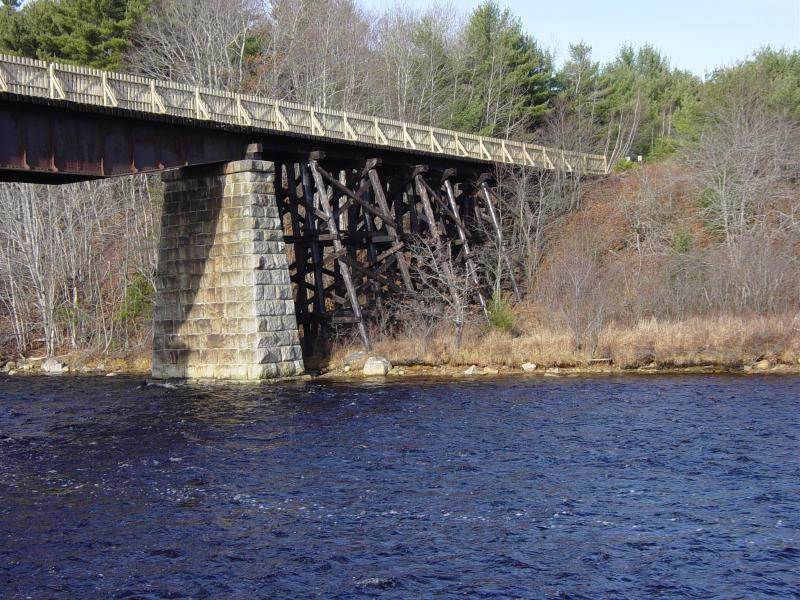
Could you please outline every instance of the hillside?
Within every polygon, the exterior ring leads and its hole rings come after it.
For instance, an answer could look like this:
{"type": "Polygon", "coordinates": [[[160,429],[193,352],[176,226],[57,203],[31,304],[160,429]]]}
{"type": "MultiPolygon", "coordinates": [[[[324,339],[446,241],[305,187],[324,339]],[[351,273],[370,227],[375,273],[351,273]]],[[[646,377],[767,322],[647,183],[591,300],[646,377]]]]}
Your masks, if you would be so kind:
{"type": "MultiPolygon", "coordinates": [[[[800,324],[796,291],[800,286],[800,277],[796,268],[800,238],[794,225],[785,232],[755,226],[735,248],[724,241],[709,225],[708,214],[697,200],[699,191],[688,168],[670,160],[585,184],[580,208],[557,219],[549,231],[546,249],[527,297],[518,303],[509,291],[504,292],[504,303],[510,315],[500,327],[489,324],[477,310],[466,328],[461,348],[455,348],[451,326],[429,329],[411,324],[400,337],[394,332],[379,341],[377,350],[401,363],[416,363],[518,367],[527,361],[545,367],[680,368],[704,366],[731,368],[781,364],[795,368],[800,357],[800,324]]],[[[790,218],[799,193],[797,186],[783,190],[779,203],[764,208],[763,218],[777,222],[790,218]]],[[[338,361],[355,348],[345,344],[333,354],[338,361]]]]}

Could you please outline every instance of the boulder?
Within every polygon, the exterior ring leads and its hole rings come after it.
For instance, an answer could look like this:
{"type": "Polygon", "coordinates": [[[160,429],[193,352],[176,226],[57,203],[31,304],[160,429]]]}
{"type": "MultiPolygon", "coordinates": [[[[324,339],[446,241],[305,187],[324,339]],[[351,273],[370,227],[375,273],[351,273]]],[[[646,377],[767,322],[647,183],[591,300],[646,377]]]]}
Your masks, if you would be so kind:
{"type": "Polygon", "coordinates": [[[756,369],[761,370],[768,370],[770,369],[772,365],[770,361],[766,359],[759,361],[755,366],[756,369]]]}
{"type": "Polygon", "coordinates": [[[464,375],[473,376],[478,375],[481,373],[476,365],[473,365],[467,369],[464,373],[464,375]]]}
{"type": "Polygon", "coordinates": [[[363,370],[363,374],[366,376],[384,376],[388,374],[392,367],[391,362],[383,357],[369,357],[365,363],[363,370]]]}
{"type": "Polygon", "coordinates": [[[483,370],[483,374],[490,375],[495,375],[499,374],[499,370],[495,368],[487,367],[483,370]]]}
{"type": "Polygon", "coordinates": [[[42,372],[48,374],[60,374],[65,373],[69,370],[64,364],[52,358],[49,358],[42,362],[41,369],[42,372]]]}
{"type": "Polygon", "coordinates": [[[15,362],[14,361],[10,361],[5,364],[3,368],[3,372],[9,373],[8,372],[16,370],[17,366],[15,362]]]}
{"type": "Polygon", "coordinates": [[[346,365],[343,367],[343,371],[346,372],[346,373],[351,371],[351,367],[350,365],[346,365]]]}
{"type": "Polygon", "coordinates": [[[537,367],[537,365],[533,363],[527,362],[521,365],[522,370],[526,373],[530,373],[536,371],[537,367]]]}

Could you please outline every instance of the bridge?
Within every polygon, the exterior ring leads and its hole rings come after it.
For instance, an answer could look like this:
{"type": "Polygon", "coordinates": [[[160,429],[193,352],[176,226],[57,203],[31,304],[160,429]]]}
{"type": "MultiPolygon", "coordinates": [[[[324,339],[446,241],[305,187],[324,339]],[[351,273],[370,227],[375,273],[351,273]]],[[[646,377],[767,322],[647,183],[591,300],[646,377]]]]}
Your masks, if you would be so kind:
{"type": "Polygon", "coordinates": [[[496,165],[601,175],[610,169],[605,156],[562,151],[523,142],[479,136],[409,123],[116,73],[0,55],[0,180],[55,184],[163,170],[164,197],[156,283],[153,376],[159,378],[260,380],[303,373],[303,359],[333,327],[356,326],[366,349],[371,347],[367,325],[371,310],[392,293],[414,293],[409,244],[416,239],[446,240],[456,260],[471,264],[474,246],[490,238],[503,245],[491,184],[496,165]]]}

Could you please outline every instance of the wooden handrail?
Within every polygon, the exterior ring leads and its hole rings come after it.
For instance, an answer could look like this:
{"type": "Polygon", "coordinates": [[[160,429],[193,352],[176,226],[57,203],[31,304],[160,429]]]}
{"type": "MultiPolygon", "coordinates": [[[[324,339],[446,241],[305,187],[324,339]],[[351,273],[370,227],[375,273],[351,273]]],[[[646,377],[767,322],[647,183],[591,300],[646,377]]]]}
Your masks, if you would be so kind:
{"type": "Polygon", "coordinates": [[[0,54],[0,93],[68,101],[83,105],[112,107],[123,111],[127,110],[282,131],[340,140],[350,143],[366,143],[401,149],[416,149],[422,145],[425,153],[471,159],[492,163],[532,166],[534,156],[542,156],[545,160],[535,167],[570,170],[578,163],[590,174],[606,174],[610,168],[604,155],[566,153],[580,160],[568,161],[565,153],[533,144],[480,136],[367,115],[317,108],[310,106],[135,76],[0,54]],[[550,156],[561,157],[557,165],[550,156]]]}

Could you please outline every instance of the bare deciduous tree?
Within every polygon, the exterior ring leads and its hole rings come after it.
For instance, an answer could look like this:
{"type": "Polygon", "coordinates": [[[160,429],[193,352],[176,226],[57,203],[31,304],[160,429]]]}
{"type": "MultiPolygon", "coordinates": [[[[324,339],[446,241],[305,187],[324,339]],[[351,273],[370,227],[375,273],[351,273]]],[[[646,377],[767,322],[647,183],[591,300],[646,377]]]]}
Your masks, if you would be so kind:
{"type": "Polygon", "coordinates": [[[22,353],[40,341],[50,356],[65,344],[73,348],[93,347],[106,351],[115,340],[123,344],[130,340],[128,331],[115,331],[119,327],[126,327],[115,318],[126,300],[128,283],[138,277],[152,284],[155,258],[155,206],[145,177],[55,187],[8,184],[0,185],[0,209],[6,217],[0,224],[0,302],[7,307],[18,353],[22,353]]]}
{"type": "Polygon", "coordinates": [[[434,241],[418,238],[411,248],[412,263],[411,272],[418,284],[417,292],[405,299],[403,312],[408,315],[415,313],[427,323],[451,323],[455,333],[455,349],[460,350],[464,327],[474,311],[474,298],[476,294],[475,280],[472,266],[457,263],[453,256],[453,250],[449,242],[434,241]]]}
{"type": "Polygon", "coordinates": [[[698,142],[689,148],[686,156],[694,169],[708,221],[723,237],[731,252],[735,252],[735,240],[747,230],[755,214],[774,198],[780,182],[800,173],[800,159],[796,150],[800,136],[796,124],[768,110],[763,101],[751,90],[742,90],[737,94],[729,94],[708,117],[708,123],[698,142]]]}
{"type": "Polygon", "coordinates": [[[247,45],[256,32],[264,13],[263,3],[258,0],[196,0],[192,2],[177,0],[156,0],[152,9],[152,16],[144,21],[136,37],[134,46],[127,58],[129,70],[157,79],[169,79],[188,84],[237,91],[243,89],[248,74],[247,45]]]}

